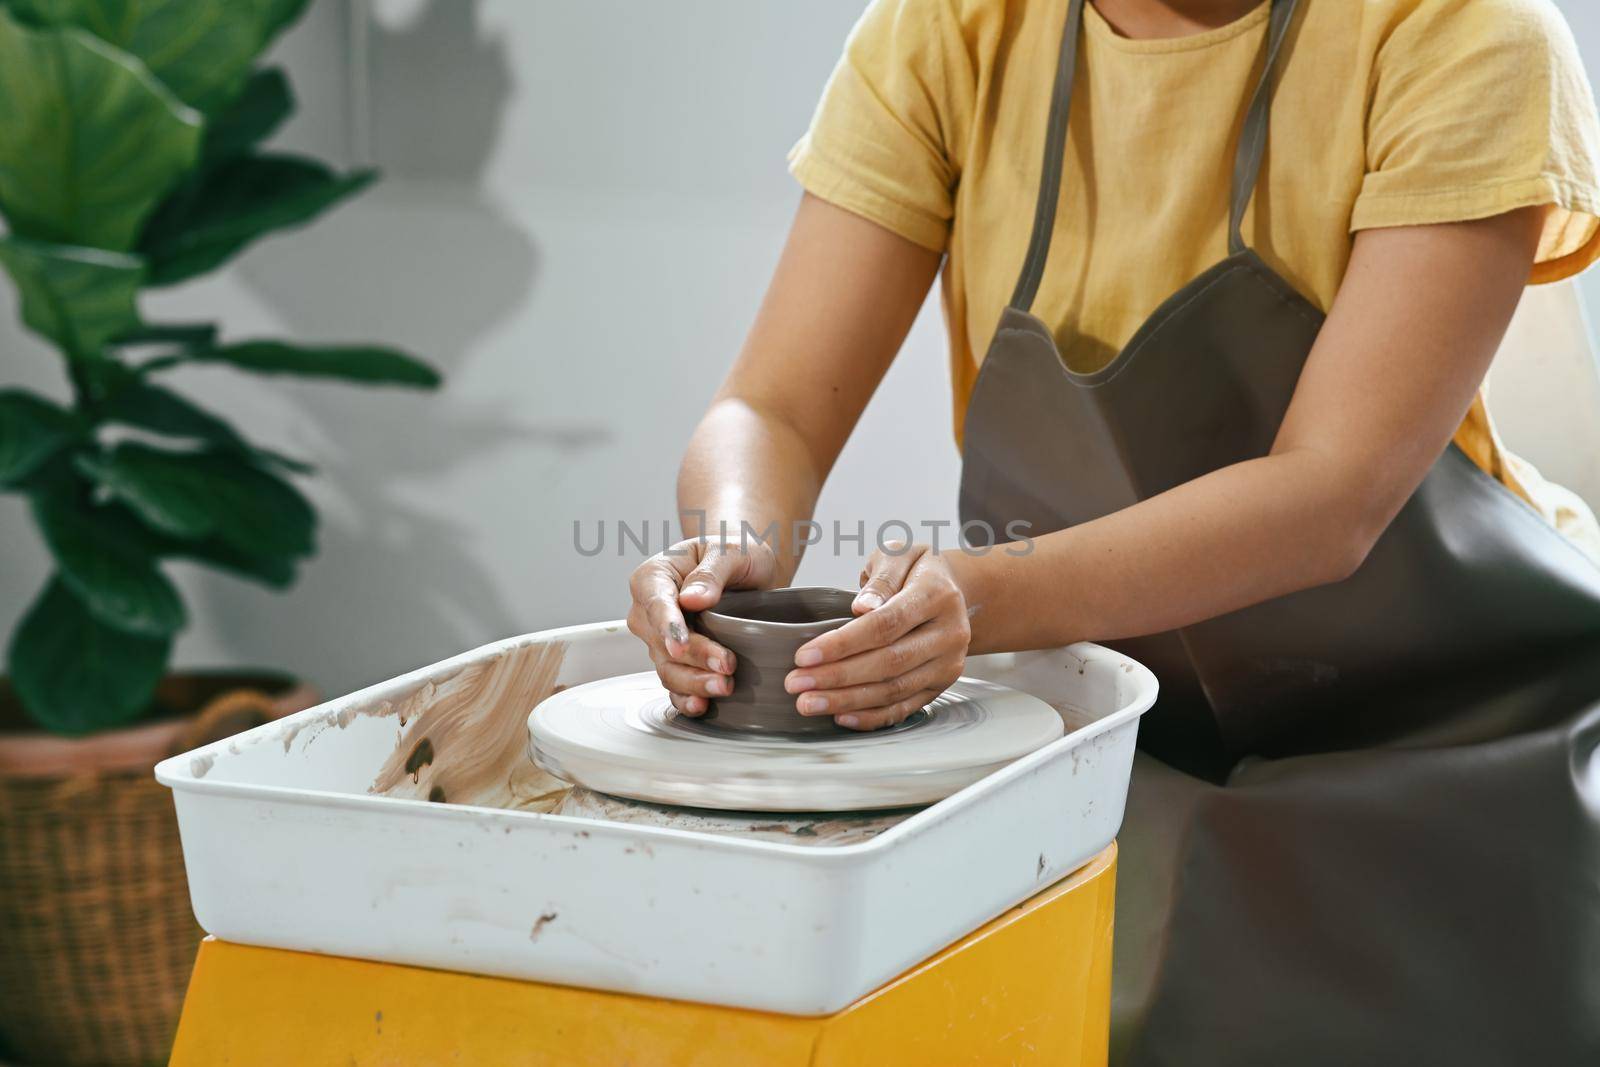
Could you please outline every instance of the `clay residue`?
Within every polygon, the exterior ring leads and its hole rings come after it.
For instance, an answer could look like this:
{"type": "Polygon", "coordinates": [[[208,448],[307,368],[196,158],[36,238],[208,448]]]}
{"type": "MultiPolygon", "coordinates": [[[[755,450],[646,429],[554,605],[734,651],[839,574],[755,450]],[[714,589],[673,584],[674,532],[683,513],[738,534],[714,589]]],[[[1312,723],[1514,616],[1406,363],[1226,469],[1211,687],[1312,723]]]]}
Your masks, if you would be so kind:
{"type": "Polygon", "coordinates": [[[405,763],[404,768],[407,774],[411,775],[413,782],[419,781],[421,769],[432,764],[434,757],[434,750],[430,738],[424,736],[413,748],[405,763]]]}
{"type": "Polygon", "coordinates": [[[286,754],[290,752],[295,742],[305,733],[307,746],[329,728],[343,729],[359,718],[384,718],[397,716],[402,728],[416,709],[430,705],[436,692],[436,683],[428,680],[398,702],[386,700],[370,704],[345,704],[305,717],[295,716],[280,727],[276,735],[286,754]]]}
{"type": "Polygon", "coordinates": [[[1045,701],[1058,713],[1063,722],[1065,732],[1070,733],[1089,725],[1099,720],[1101,716],[1070,704],[1052,700],[1045,701]]]}
{"type": "Polygon", "coordinates": [[[389,796],[537,811],[552,811],[566,792],[567,784],[536,767],[529,757],[526,721],[531,710],[554,691],[566,646],[555,642],[518,646],[491,660],[474,664],[435,685],[431,683],[390,712],[411,725],[379,771],[368,792],[389,796]]]}
{"type": "Polygon", "coordinates": [[[693,832],[722,834],[801,845],[837,847],[869,840],[912,815],[916,809],[853,813],[797,814],[745,813],[671,807],[613,797],[576,786],[556,809],[558,814],[612,822],[666,827],[693,832]]]}

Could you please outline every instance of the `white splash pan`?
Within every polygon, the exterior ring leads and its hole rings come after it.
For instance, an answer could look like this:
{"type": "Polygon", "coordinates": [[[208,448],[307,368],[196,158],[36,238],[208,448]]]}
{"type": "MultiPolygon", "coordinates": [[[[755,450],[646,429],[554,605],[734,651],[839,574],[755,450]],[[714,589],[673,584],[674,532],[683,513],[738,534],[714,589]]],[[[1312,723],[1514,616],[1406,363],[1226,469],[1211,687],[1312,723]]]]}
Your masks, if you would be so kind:
{"type": "Polygon", "coordinates": [[[1156,699],[1157,681],[1143,665],[1097,645],[971,658],[968,674],[1035,693],[1068,717],[1068,735],[862,843],[819,846],[368,794],[377,769],[408,737],[397,706],[421,707],[452,678],[533,644],[565,644],[558,682],[567,686],[650,667],[642,647],[618,622],[557,629],[498,642],[161,763],[155,776],[173,790],[195,915],[208,933],[236,942],[802,1015],[831,1014],[1077,868],[1112,841],[1122,821],[1138,719],[1156,699]]]}

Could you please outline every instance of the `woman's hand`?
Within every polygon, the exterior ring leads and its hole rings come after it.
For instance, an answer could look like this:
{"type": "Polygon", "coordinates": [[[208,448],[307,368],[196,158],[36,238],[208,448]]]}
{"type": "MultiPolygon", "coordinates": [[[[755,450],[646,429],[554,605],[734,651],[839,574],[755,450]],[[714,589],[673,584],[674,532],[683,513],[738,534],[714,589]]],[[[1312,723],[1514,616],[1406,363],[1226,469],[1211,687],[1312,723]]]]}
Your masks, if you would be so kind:
{"type": "Polygon", "coordinates": [[[795,654],[796,669],[785,678],[786,691],[799,695],[796,706],[802,715],[832,715],[839,726],[866,731],[894,725],[924,707],[961,676],[971,633],[965,596],[945,559],[924,545],[905,547],[895,542],[874,552],[861,574],[861,589],[852,606],[858,618],[803,645],[795,654]]]}
{"type": "Polygon", "coordinates": [[[735,664],[733,653],[702,634],[689,631],[684,614],[714,607],[725,589],[758,589],[771,587],[778,572],[773,548],[759,538],[740,542],[699,539],[684,540],[645,561],[633,573],[630,584],[632,601],[627,620],[629,630],[645,642],[661,683],[669,692],[673,706],[685,715],[698,716],[708,709],[708,698],[730,695],[735,664]]]}

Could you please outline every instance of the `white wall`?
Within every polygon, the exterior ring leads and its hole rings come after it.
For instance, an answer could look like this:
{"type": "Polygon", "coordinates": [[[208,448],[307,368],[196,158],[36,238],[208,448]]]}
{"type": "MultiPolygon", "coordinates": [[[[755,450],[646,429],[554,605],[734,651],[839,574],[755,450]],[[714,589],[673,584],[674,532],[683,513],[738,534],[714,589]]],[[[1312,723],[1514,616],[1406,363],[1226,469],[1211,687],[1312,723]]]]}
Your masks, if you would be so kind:
{"type": "MultiPolygon", "coordinates": [[[[323,512],[322,553],[287,596],[188,567],[181,576],[195,618],[177,653],[184,665],[255,663],[293,668],[336,693],[513,632],[621,615],[634,554],[584,558],[572,549],[572,520],[634,520],[671,518],[676,458],[750,321],[798,195],[783,165],[860,6],[859,0],[495,2],[378,0],[368,25],[341,0],[322,0],[279,49],[304,104],[284,143],[348,162],[370,156],[386,173],[376,189],[305,231],[263,242],[222,274],[150,302],[175,317],[218,316],[232,335],[392,341],[433,359],[448,377],[437,396],[243,378],[220,370],[189,372],[181,384],[235,416],[252,435],[314,460],[323,474],[308,486],[323,512]]],[[[823,519],[953,518],[956,466],[937,309],[931,309],[850,447],[820,509],[823,519]],[[890,437],[922,441],[919,453],[891,479],[872,476],[864,456],[890,437]]],[[[18,501],[0,497],[0,633],[7,632],[46,574],[46,559],[18,501]]],[[[55,357],[17,331],[9,286],[0,286],[0,345],[9,355],[5,378],[61,394],[55,357]]],[[[859,560],[809,559],[801,580],[852,584],[859,560]]]]}
{"type": "MultiPolygon", "coordinates": [[[[376,189],[306,231],[263,242],[222,274],[151,301],[155,313],[221,318],[231,335],[398,342],[435,361],[448,375],[443,393],[372,392],[192,370],[181,384],[236,417],[251,435],[317,461],[323,474],[308,487],[323,510],[322,552],[293,591],[279,596],[207,571],[181,570],[195,619],[177,651],[183,665],[259,664],[293,669],[337,693],[509,633],[622,614],[632,557],[582,557],[572,549],[571,522],[670,517],[675,464],[688,432],[744,334],[797,197],[782,158],[801,129],[862,0],[372,0],[322,0],[279,48],[304,104],[282,142],[345,162],[375,161],[387,175],[376,189]]],[[[822,520],[953,519],[958,461],[948,433],[948,394],[938,308],[929,307],[847,451],[819,509],[822,520]],[[899,463],[887,478],[867,458],[891,450],[899,463]]],[[[6,633],[46,574],[47,562],[19,502],[0,496],[0,633],[6,633]]],[[[17,329],[10,286],[0,286],[0,351],[7,352],[5,380],[62,394],[56,358],[17,329]]],[[[810,557],[800,580],[851,585],[859,559],[810,557]]],[[[1600,61],[1600,16],[1577,0],[1563,2],[1592,57],[1600,61]]]]}

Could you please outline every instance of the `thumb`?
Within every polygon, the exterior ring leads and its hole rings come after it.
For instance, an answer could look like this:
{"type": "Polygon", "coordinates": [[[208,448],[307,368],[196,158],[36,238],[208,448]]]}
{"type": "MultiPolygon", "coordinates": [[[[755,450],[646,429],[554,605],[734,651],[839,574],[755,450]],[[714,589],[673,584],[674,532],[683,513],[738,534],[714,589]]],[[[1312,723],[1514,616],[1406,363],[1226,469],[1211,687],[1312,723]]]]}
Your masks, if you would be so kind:
{"type": "Polygon", "coordinates": [[[731,551],[724,544],[716,543],[707,546],[703,557],[698,565],[686,575],[679,594],[679,603],[687,611],[707,610],[718,602],[726,586],[741,573],[747,561],[743,553],[731,551]]]}
{"type": "Polygon", "coordinates": [[[851,607],[855,614],[860,615],[879,607],[902,589],[915,561],[921,554],[921,546],[907,546],[903,542],[892,541],[875,552],[860,575],[860,589],[851,607]]]}

